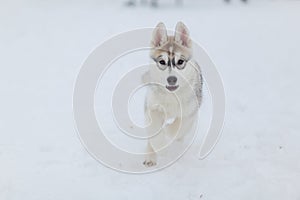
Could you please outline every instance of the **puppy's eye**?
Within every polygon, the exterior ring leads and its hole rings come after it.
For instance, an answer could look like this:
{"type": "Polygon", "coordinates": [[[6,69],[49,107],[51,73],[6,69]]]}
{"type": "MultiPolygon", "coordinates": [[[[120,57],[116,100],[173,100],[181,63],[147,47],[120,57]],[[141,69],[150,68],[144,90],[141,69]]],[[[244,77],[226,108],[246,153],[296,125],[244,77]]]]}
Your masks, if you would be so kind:
{"type": "Polygon", "coordinates": [[[159,63],[162,65],[166,65],[166,62],[164,60],[160,60],[159,63]]]}
{"type": "Polygon", "coordinates": [[[178,60],[177,64],[180,65],[182,65],[184,62],[185,61],[181,59],[179,60],[178,60]]]}

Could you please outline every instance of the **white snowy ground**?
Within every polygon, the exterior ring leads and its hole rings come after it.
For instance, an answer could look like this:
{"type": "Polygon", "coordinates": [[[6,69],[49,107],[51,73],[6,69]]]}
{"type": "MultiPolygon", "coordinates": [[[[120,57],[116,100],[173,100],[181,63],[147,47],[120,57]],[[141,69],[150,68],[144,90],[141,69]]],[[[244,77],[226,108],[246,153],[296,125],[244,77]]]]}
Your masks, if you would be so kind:
{"type": "Polygon", "coordinates": [[[0,1],[0,8],[0,171],[0,200],[33,200],[48,199],[54,200],[109,199],[151,200],[156,199],[191,200],[202,199],[213,200],[228,199],[233,200],[272,199],[300,200],[300,155],[299,140],[300,96],[299,91],[300,55],[300,1],[253,1],[246,6],[238,2],[226,5],[216,0],[198,2],[189,0],[184,9],[164,5],[158,10],[145,7],[125,8],[117,1],[103,4],[99,1],[48,1],[0,1]],[[227,96],[227,116],[222,137],[215,149],[205,160],[199,161],[197,156],[199,141],[174,165],[160,172],[144,175],[130,175],[117,172],[102,166],[85,151],[81,144],[74,127],[72,111],[72,95],[74,83],[82,63],[88,55],[98,44],[115,34],[137,28],[152,27],[162,20],[169,28],[173,28],[178,20],[184,21],[190,29],[192,36],[198,43],[202,44],[216,64],[223,78],[227,96]]]}

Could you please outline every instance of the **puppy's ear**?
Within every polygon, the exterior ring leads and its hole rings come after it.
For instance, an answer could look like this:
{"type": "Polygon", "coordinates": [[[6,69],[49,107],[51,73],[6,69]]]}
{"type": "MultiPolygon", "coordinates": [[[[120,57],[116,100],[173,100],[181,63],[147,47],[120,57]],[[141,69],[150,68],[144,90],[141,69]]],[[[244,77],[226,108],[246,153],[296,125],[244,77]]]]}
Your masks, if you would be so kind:
{"type": "Polygon", "coordinates": [[[192,43],[189,36],[189,31],[185,25],[181,22],[178,22],[175,29],[175,36],[174,38],[175,42],[189,48],[191,48],[192,44],[192,43]]]}
{"type": "Polygon", "coordinates": [[[161,46],[165,43],[166,43],[168,39],[167,32],[165,25],[161,22],[156,26],[156,27],[153,32],[152,38],[152,42],[151,43],[153,47],[157,47],[161,46]]]}

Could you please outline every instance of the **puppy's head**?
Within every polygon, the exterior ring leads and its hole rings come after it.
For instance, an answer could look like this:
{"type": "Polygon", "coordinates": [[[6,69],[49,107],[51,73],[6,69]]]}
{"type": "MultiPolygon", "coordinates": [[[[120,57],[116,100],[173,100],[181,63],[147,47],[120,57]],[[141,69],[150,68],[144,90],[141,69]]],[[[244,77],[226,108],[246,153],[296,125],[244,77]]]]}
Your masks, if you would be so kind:
{"type": "Polygon", "coordinates": [[[163,23],[159,23],[154,30],[151,43],[152,49],[150,55],[152,59],[156,62],[156,66],[152,66],[150,70],[151,76],[155,81],[163,85],[165,85],[166,89],[172,92],[176,90],[183,85],[186,81],[181,80],[190,73],[192,69],[188,69],[189,67],[187,64],[192,56],[192,42],[189,36],[189,32],[186,26],[182,22],[178,22],[176,26],[175,32],[175,36],[168,36],[166,28],[163,23]]]}

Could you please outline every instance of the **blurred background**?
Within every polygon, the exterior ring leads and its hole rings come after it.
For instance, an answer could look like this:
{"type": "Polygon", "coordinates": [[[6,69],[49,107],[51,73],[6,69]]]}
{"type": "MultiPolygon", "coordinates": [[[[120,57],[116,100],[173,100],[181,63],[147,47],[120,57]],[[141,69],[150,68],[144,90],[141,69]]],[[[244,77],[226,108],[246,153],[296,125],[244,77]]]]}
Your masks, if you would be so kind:
{"type": "Polygon", "coordinates": [[[229,0],[118,0],[56,1],[18,0],[6,1],[1,0],[0,8],[0,200],[22,200],[109,199],[151,200],[156,199],[192,200],[201,199],[213,200],[226,199],[237,200],[268,199],[278,199],[300,200],[300,132],[300,96],[299,91],[300,59],[300,0],[229,0]],[[197,155],[200,144],[200,140],[174,165],[160,172],[144,175],[128,175],[111,170],[101,165],[88,154],[81,144],[76,132],[72,112],[72,94],[75,81],[81,65],[93,49],[107,39],[116,34],[138,28],[153,27],[160,21],[164,22],[168,28],[173,29],[177,21],[182,21],[188,26],[192,38],[206,49],[217,67],[223,79],[227,97],[227,115],[221,139],[212,153],[204,160],[198,160],[197,155]]]}

